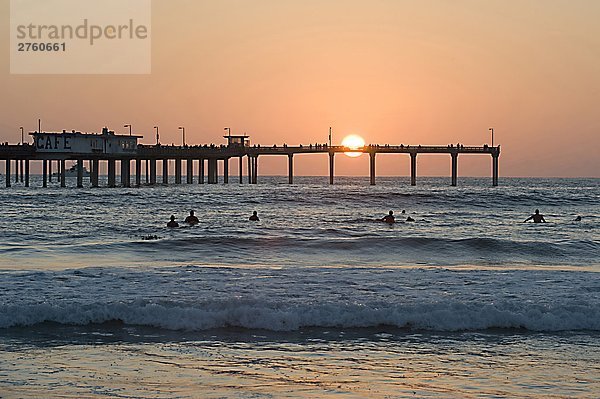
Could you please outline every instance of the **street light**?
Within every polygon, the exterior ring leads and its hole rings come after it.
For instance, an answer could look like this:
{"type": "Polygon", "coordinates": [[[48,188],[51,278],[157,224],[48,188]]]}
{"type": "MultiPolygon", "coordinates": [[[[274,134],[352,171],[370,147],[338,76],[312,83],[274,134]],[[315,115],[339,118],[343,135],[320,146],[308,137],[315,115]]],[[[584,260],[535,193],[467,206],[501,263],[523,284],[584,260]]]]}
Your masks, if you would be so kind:
{"type": "Polygon", "coordinates": [[[132,133],[132,125],[130,124],[125,124],[124,126],[125,128],[129,128],[129,134],[131,137],[132,133]]]}
{"type": "Polygon", "coordinates": [[[158,126],[154,126],[154,129],[156,129],[156,145],[159,145],[159,128],[158,126]]]}
{"type": "Polygon", "coordinates": [[[25,144],[24,143],[24,128],[22,127],[20,127],[21,135],[21,145],[25,144]]]}
{"type": "Polygon", "coordinates": [[[186,144],[185,135],[185,127],[179,127],[179,130],[182,130],[182,138],[183,146],[187,145],[186,144]]]}
{"type": "Polygon", "coordinates": [[[231,136],[231,128],[227,127],[225,127],[224,130],[228,131],[228,136],[231,136]]]}
{"type": "Polygon", "coordinates": [[[494,147],[494,128],[489,128],[489,129],[491,132],[491,146],[494,147]]]}
{"type": "Polygon", "coordinates": [[[332,144],[332,127],[330,127],[329,130],[329,145],[331,148],[332,144]]]}

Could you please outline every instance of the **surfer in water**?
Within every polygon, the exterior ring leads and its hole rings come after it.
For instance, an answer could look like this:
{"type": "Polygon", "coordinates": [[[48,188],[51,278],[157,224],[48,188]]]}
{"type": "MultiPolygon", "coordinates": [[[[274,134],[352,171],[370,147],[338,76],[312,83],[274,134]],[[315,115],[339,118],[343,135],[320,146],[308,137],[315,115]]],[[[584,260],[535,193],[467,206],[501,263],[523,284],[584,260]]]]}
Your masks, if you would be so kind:
{"type": "Polygon", "coordinates": [[[249,220],[252,221],[259,221],[259,217],[257,215],[257,211],[253,211],[252,217],[251,215],[249,218],[249,220]]]}
{"type": "Polygon", "coordinates": [[[190,215],[186,217],[185,222],[191,225],[194,225],[199,223],[199,219],[194,215],[194,211],[192,210],[190,210],[190,215]]]}
{"type": "MultiPolygon", "coordinates": [[[[416,220],[409,216],[408,216],[406,220],[406,222],[413,222],[416,220]]],[[[405,210],[401,210],[403,211],[401,212],[404,217],[406,215],[406,211],[405,210]]]]}
{"type": "Polygon", "coordinates": [[[392,210],[390,210],[388,215],[385,216],[381,219],[380,220],[386,223],[391,224],[395,223],[395,218],[392,210]]]}
{"type": "Polygon", "coordinates": [[[167,227],[171,228],[175,228],[179,227],[179,225],[175,220],[175,216],[173,215],[171,215],[170,220],[167,224],[167,227]]]}
{"type": "Polygon", "coordinates": [[[534,214],[527,218],[524,222],[526,222],[530,220],[533,220],[534,223],[546,223],[546,222],[543,215],[539,213],[539,209],[536,209],[534,214]]]}

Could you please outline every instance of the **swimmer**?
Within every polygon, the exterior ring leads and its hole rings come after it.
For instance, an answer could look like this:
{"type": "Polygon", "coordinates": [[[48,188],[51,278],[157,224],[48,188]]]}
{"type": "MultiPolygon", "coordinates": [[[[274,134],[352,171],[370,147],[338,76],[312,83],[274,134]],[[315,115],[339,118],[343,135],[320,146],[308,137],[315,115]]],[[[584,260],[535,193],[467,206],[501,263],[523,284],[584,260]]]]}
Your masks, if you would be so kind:
{"type": "Polygon", "coordinates": [[[393,216],[393,212],[394,211],[390,210],[388,215],[387,215],[381,219],[380,220],[386,223],[391,224],[395,223],[395,217],[393,216]]]}
{"type": "Polygon", "coordinates": [[[249,220],[252,221],[259,221],[259,217],[257,215],[257,211],[253,211],[252,217],[251,215],[249,218],[249,220]]]}
{"type": "Polygon", "coordinates": [[[186,217],[185,222],[191,225],[194,225],[199,223],[199,219],[194,215],[194,211],[192,210],[190,210],[190,215],[186,217]]]}
{"type": "Polygon", "coordinates": [[[581,216],[577,216],[574,221],[578,222],[581,221],[582,221],[582,217],[581,216]]]}
{"type": "Polygon", "coordinates": [[[415,222],[415,218],[414,220],[413,218],[409,216],[408,218],[407,216],[406,222],[415,222]]]}
{"type": "Polygon", "coordinates": [[[530,220],[533,220],[534,223],[546,223],[546,222],[543,215],[539,213],[539,209],[536,209],[534,214],[527,218],[524,222],[526,222],[530,220]]]}
{"type": "Polygon", "coordinates": [[[179,225],[175,220],[175,216],[173,215],[171,215],[170,220],[167,224],[167,227],[171,228],[175,228],[179,227],[179,225]]]}

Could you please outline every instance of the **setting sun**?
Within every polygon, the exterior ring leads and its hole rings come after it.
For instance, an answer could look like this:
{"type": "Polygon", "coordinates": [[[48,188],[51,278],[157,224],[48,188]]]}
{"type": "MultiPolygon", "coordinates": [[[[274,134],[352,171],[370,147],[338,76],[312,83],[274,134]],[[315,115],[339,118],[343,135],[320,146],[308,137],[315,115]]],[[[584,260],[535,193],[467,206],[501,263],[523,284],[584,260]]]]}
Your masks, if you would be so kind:
{"type": "MultiPolygon", "coordinates": [[[[364,139],[357,135],[352,134],[345,137],[342,142],[342,146],[348,147],[350,149],[358,149],[364,147],[365,143],[364,139]]],[[[358,157],[363,154],[360,152],[345,152],[345,155],[352,157],[358,157]]]]}

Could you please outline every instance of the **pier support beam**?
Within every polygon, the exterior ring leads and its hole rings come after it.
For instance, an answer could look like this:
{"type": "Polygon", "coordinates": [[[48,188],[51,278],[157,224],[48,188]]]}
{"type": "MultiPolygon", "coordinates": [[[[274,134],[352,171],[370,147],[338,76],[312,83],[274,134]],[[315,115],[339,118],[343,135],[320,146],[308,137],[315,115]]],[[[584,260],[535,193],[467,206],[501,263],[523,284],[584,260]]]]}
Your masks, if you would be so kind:
{"type": "Polygon", "coordinates": [[[411,161],[411,186],[416,186],[417,166],[417,153],[413,152],[414,153],[410,153],[411,161]]]}
{"type": "Polygon", "coordinates": [[[83,167],[84,167],[83,163],[83,159],[78,159],[77,162],[77,188],[83,188],[83,167]]]}
{"type": "MultiPolygon", "coordinates": [[[[91,161],[91,169],[90,174],[92,187],[96,187],[95,188],[99,187],[99,159],[95,159],[91,161]]],[[[62,178],[62,173],[61,176],[62,178]]]]}
{"type": "Polygon", "coordinates": [[[177,184],[181,184],[182,182],[182,162],[181,158],[176,158],[175,161],[175,183],[177,184]]]}
{"type": "Polygon", "coordinates": [[[60,186],[63,188],[67,187],[66,186],[66,161],[64,160],[60,160],[60,186]]]}
{"type": "Polygon", "coordinates": [[[239,183],[242,184],[243,184],[243,158],[241,155],[239,158],[239,183]]]}
{"type": "Polygon", "coordinates": [[[20,160],[16,159],[18,160],[15,160],[15,183],[18,183],[19,181],[19,166],[20,160]]]}
{"type": "Polygon", "coordinates": [[[169,181],[169,160],[167,159],[163,159],[162,164],[163,169],[162,174],[162,178],[163,184],[167,185],[169,181]]]}
{"type": "Polygon", "coordinates": [[[224,166],[223,171],[223,182],[224,184],[228,184],[229,182],[229,158],[225,158],[223,161],[224,166]]]}
{"type": "Polygon", "coordinates": [[[252,168],[252,184],[257,184],[258,168],[258,155],[256,155],[253,157],[252,168]]]}
{"type": "Polygon", "coordinates": [[[453,186],[457,186],[457,165],[458,153],[453,153],[451,154],[452,164],[452,172],[451,170],[452,176],[451,185],[453,186]]]}
{"type": "Polygon", "coordinates": [[[293,184],[293,176],[294,178],[293,171],[293,154],[288,154],[288,182],[289,184],[293,184]]]}
{"type": "Polygon", "coordinates": [[[9,159],[8,158],[5,162],[5,183],[7,188],[10,187],[11,187],[11,160],[9,159]]]}
{"type": "Polygon", "coordinates": [[[208,184],[217,184],[218,182],[218,168],[217,159],[215,158],[209,158],[208,161],[208,184]]]}
{"type": "Polygon", "coordinates": [[[108,162],[108,187],[112,188],[116,187],[116,160],[114,159],[109,159],[108,162]]]}
{"type": "Polygon", "coordinates": [[[146,184],[149,184],[150,182],[150,175],[149,177],[150,171],[150,161],[151,160],[147,159],[145,161],[145,167],[146,165],[145,172],[145,180],[146,184]]]}
{"type": "Polygon", "coordinates": [[[25,172],[25,177],[24,184],[25,182],[25,187],[29,187],[30,185],[30,161],[27,159],[24,164],[25,172]]]}
{"type": "Polygon", "coordinates": [[[48,160],[47,163],[48,161],[48,181],[51,182],[52,182],[52,160],[48,160]]]}
{"type": "Polygon", "coordinates": [[[499,156],[497,155],[492,155],[492,183],[494,187],[499,185],[498,184],[498,177],[499,171],[498,173],[499,165],[499,156]]]}
{"type": "Polygon", "coordinates": [[[121,185],[124,187],[130,187],[130,160],[128,159],[122,159],[121,162],[121,185]]]}
{"type": "Polygon", "coordinates": [[[372,152],[368,155],[370,155],[370,185],[375,185],[376,175],[376,169],[375,171],[376,163],[376,152],[372,152]]]}
{"type": "MultiPolygon", "coordinates": [[[[42,174],[43,175],[42,178],[43,178],[42,187],[46,188],[48,184],[48,162],[47,160],[43,160],[42,174]]],[[[10,176],[11,175],[7,174],[7,177],[10,181],[10,176]]]]}
{"type": "Polygon", "coordinates": [[[24,164],[25,160],[20,160],[21,165],[20,168],[20,182],[23,183],[24,181],[24,164]]]}
{"type": "Polygon", "coordinates": [[[88,160],[88,164],[89,178],[89,182],[91,186],[93,183],[93,162],[90,158],[90,160],[88,160]]]}
{"type": "Polygon", "coordinates": [[[187,171],[186,176],[187,180],[187,184],[193,184],[193,159],[187,159],[186,162],[186,167],[187,171]]]}
{"type": "Polygon", "coordinates": [[[150,161],[149,159],[150,167],[150,177],[149,184],[154,185],[156,184],[157,168],[157,160],[155,159],[151,159],[150,161]]]}
{"type": "Polygon", "coordinates": [[[247,157],[248,161],[248,184],[252,184],[252,173],[253,165],[252,158],[249,154],[247,157]]]}
{"type": "Polygon", "coordinates": [[[334,158],[335,154],[334,152],[330,152],[329,155],[329,181],[330,185],[333,185],[334,183],[334,158]]]}
{"type": "Polygon", "coordinates": [[[136,187],[140,187],[141,186],[141,182],[142,162],[144,161],[138,158],[136,159],[135,160],[135,165],[136,183],[136,187]]]}
{"type": "Polygon", "coordinates": [[[204,184],[205,182],[205,160],[203,159],[199,159],[199,179],[198,183],[200,184],[204,184]]]}

